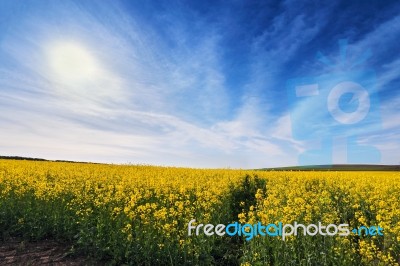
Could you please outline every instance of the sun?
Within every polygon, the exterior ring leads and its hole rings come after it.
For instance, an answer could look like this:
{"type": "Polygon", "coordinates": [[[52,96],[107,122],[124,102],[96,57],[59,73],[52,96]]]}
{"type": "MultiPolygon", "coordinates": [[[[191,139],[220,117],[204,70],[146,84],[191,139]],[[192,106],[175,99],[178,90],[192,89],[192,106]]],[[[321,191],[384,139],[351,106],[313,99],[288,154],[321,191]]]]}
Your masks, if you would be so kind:
{"type": "Polygon", "coordinates": [[[50,66],[56,77],[61,82],[69,84],[80,83],[84,83],[94,81],[99,74],[99,68],[95,58],[90,52],[89,50],[82,45],[72,42],[60,42],[52,45],[49,50],[49,60],[50,66]]]}

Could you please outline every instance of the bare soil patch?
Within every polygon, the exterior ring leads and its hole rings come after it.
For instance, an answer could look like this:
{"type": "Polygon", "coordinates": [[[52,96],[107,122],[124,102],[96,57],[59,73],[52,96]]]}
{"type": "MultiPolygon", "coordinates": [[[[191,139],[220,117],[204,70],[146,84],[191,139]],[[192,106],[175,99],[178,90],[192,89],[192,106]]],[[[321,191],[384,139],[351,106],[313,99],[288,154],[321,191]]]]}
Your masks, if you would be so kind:
{"type": "Polygon", "coordinates": [[[71,254],[71,246],[52,240],[44,240],[28,242],[17,238],[13,238],[0,242],[0,265],[91,265],[96,264],[86,258],[81,256],[75,256],[71,254]]]}

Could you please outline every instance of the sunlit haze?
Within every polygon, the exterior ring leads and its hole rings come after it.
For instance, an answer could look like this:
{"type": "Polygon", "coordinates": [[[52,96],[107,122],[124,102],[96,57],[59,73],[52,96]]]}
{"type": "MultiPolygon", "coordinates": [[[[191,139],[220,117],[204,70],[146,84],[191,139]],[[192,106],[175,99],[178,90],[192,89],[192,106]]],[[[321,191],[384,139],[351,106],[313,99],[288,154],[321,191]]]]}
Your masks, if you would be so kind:
{"type": "Polygon", "coordinates": [[[127,1],[0,1],[0,155],[80,161],[206,167],[254,168],[335,163],[399,164],[400,138],[400,75],[400,57],[398,46],[400,35],[400,6],[397,1],[360,3],[333,1],[319,5],[314,2],[283,1],[251,2],[163,1],[159,2],[127,1]],[[325,149],[319,153],[312,150],[325,149]]]}

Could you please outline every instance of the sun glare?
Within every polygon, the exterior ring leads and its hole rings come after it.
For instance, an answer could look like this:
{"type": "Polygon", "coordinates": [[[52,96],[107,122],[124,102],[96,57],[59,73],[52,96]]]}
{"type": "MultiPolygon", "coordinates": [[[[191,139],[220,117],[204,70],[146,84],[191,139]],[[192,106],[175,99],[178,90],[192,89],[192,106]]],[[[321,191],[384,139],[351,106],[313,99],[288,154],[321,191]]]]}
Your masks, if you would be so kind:
{"type": "Polygon", "coordinates": [[[53,45],[50,49],[49,53],[49,57],[50,65],[55,74],[57,79],[60,81],[68,83],[78,83],[89,82],[94,80],[98,74],[98,68],[97,63],[95,59],[91,54],[85,47],[75,43],[60,43],[53,45]]]}

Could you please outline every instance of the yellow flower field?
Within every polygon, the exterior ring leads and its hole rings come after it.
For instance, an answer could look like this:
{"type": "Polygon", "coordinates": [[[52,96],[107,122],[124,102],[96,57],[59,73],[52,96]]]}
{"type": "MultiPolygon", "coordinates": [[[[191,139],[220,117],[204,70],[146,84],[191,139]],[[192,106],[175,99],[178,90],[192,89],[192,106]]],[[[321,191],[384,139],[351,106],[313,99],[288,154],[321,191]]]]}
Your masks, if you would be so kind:
{"type": "Polygon", "coordinates": [[[27,239],[52,238],[73,243],[75,251],[102,259],[112,264],[140,264],[201,265],[218,264],[233,265],[237,264],[250,265],[399,265],[400,255],[400,172],[325,172],[214,170],[145,166],[91,164],[76,163],[0,160],[0,236],[5,242],[9,236],[21,236],[27,239]],[[198,223],[226,224],[238,221],[242,223],[292,223],[296,221],[304,223],[349,223],[352,227],[367,226],[381,226],[384,230],[384,236],[291,236],[284,240],[277,237],[257,237],[247,242],[244,237],[214,236],[188,236],[188,222],[194,218],[198,223]]]}

